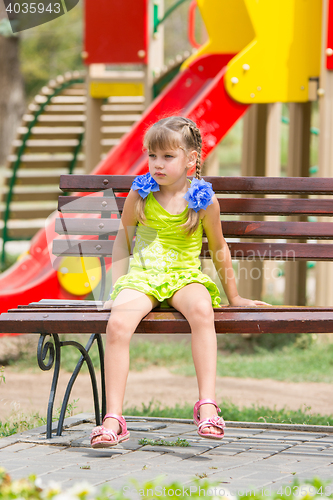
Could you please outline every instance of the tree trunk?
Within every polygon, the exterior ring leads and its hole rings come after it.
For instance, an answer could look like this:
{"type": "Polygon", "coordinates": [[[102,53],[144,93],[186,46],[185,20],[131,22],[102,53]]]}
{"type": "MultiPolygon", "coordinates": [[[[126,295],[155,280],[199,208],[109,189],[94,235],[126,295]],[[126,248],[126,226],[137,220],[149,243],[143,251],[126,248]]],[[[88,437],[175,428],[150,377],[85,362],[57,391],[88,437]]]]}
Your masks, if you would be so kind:
{"type": "MultiPolygon", "coordinates": [[[[12,141],[15,137],[17,128],[20,124],[25,107],[23,78],[20,70],[19,49],[19,36],[11,36],[7,37],[0,34],[0,166],[5,165],[6,158],[10,151],[12,141]]],[[[4,3],[0,0],[0,21],[7,18],[4,3]]]]}

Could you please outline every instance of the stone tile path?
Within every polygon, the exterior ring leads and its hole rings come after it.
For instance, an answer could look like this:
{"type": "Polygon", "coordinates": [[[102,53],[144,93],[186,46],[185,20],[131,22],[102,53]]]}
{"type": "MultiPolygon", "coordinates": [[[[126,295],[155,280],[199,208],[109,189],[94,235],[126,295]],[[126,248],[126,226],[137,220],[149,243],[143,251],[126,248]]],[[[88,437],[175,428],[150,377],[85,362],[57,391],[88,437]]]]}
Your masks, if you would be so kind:
{"type": "Polygon", "coordinates": [[[0,439],[0,466],[4,467],[14,480],[33,473],[38,475],[46,486],[51,481],[58,481],[64,489],[83,480],[97,486],[107,484],[117,490],[133,487],[128,479],[135,478],[141,483],[161,476],[166,484],[178,480],[185,489],[181,496],[185,498],[192,488],[196,488],[194,479],[205,478],[219,483],[218,488],[227,490],[232,494],[250,495],[250,491],[259,490],[264,494],[292,484],[296,478],[302,481],[317,476],[324,480],[333,480],[333,429],[328,427],[237,423],[228,422],[223,442],[200,438],[190,420],[126,417],[131,436],[129,441],[108,450],[92,450],[89,444],[89,434],[93,426],[93,415],[82,414],[66,420],[63,435],[49,440],[45,439],[45,428],[36,429],[17,435],[0,439]],[[141,438],[174,441],[178,438],[188,440],[190,447],[139,445],[141,438]]]}

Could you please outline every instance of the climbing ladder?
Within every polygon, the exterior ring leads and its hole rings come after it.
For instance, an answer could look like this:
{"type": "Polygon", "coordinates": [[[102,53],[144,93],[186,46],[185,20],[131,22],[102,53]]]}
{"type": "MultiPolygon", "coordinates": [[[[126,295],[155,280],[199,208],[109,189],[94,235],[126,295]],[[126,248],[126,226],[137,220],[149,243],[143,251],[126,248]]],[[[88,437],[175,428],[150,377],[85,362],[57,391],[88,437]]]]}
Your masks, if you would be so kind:
{"type": "MultiPolygon", "coordinates": [[[[13,142],[4,173],[4,186],[0,194],[0,235],[5,242],[12,240],[28,240],[45,224],[45,220],[57,207],[57,199],[59,195],[59,178],[61,174],[76,173],[84,173],[84,136],[86,116],[86,88],[83,74],[74,71],[49,82],[34,99],[22,119],[22,123],[17,132],[17,137],[13,142]]],[[[119,142],[122,137],[140,117],[144,107],[143,96],[137,97],[109,97],[102,106],[102,149],[101,160],[109,150],[119,142]]]]}
{"type": "MultiPolygon", "coordinates": [[[[57,201],[59,194],[59,178],[61,174],[76,173],[84,173],[85,150],[84,135],[86,123],[86,95],[85,74],[78,72],[69,72],[49,82],[33,100],[22,120],[22,124],[18,129],[16,138],[13,142],[4,173],[4,186],[0,194],[0,235],[5,243],[12,240],[28,240],[41,228],[45,226],[45,220],[57,207],[57,201]]],[[[140,118],[145,108],[144,96],[113,96],[104,100],[101,106],[101,148],[100,161],[104,158],[112,147],[116,146],[122,138],[140,118]]],[[[154,78],[153,96],[155,97],[176,74],[189,52],[178,56],[161,70],[154,78]]],[[[6,253],[2,252],[2,264],[6,253]]]]}

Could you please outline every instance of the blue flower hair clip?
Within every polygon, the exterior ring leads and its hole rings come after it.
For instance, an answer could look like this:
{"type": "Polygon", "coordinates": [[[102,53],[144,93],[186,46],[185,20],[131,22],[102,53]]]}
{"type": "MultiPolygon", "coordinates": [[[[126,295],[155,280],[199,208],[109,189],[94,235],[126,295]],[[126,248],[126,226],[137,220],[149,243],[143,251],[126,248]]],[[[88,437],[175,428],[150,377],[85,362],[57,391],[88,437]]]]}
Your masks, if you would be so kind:
{"type": "Polygon", "coordinates": [[[143,175],[137,176],[134,180],[132,184],[131,189],[136,190],[138,190],[138,192],[143,199],[145,199],[151,191],[155,192],[160,190],[159,185],[152,177],[150,173],[148,172],[148,173],[143,175]]]}
{"type": "Polygon", "coordinates": [[[205,209],[213,203],[212,198],[214,194],[211,183],[207,182],[203,179],[199,180],[195,178],[193,178],[191,185],[184,197],[188,202],[188,207],[193,209],[196,213],[201,209],[205,209]]]}

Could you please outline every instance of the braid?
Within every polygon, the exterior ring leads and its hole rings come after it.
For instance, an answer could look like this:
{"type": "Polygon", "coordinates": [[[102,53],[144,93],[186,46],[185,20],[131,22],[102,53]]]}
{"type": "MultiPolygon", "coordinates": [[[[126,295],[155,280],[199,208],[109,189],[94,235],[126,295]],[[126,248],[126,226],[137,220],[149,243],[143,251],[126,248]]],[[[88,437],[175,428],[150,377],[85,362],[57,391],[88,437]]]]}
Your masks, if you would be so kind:
{"type": "Polygon", "coordinates": [[[198,155],[196,162],[196,178],[200,180],[201,178],[201,161],[202,145],[202,141],[201,134],[198,128],[196,126],[191,128],[196,142],[196,148],[198,155]]]}
{"type": "Polygon", "coordinates": [[[184,118],[185,122],[184,126],[185,125],[187,125],[191,133],[191,137],[193,138],[194,144],[194,149],[197,151],[198,155],[196,162],[196,169],[195,176],[199,181],[201,178],[201,165],[202,143],[202,139],[201,134],[199,129],[193,121],[187,118],[184,118]]]}

